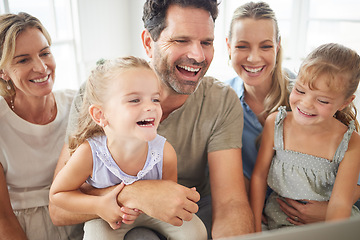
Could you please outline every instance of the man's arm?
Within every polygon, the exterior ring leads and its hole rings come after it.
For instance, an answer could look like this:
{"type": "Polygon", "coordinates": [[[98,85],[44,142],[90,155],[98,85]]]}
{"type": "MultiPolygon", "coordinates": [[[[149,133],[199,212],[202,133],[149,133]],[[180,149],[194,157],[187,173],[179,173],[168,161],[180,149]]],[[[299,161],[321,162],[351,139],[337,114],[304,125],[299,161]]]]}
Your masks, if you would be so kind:
{"type": "MultiPolygon", "coordinates": [[[[192,219],[192,214],[198,212],[198,207],[196,203],[200,198],[199,193],[194,189],[190,189],[180,185],[172,181],[158,180],[142,180],[127,186],[118,194],[118,203],[127,207],[141,210],[150,216],[177,226],[182,225],[183,220],[188,221],[192,219]]],[[[52,220],[55,225],[68,225],[82,223],[99,217],[95,215],[83,214],[76,214],[65,210],[56,206],[50,202],[49,207],[50,215],[52,220]]],[[[65,144],[60,155],[54,176],[64,167],[66,162],[70,157],[67,144],[65,144]]],[[[113,188],[101,189],[95,189],[86,184],[81,187],[81,191],[93,195],[102,195],[110,191],[113,188]]]]}
{"type": "Polygon", "coordinates": [[[194,213],[198,212],[198,205],[195,203],[200,200],[200,195],[194,188],[192,189],[186,187],[169,180],[144,180],[142,181],[138,181],[125,187],[118,196],[118,201],[130,208],[135,208],[139,209],[150,216],[176,226],[181,226],[184,221],[190,221],[194,213]]]}
{"type": "Polygon", "coordinates": [[[229,149],[227,150],[216,151],[208,154],[208,159],[210,175],[210,179],[212,198],[212,214],[213,218],[212,233],[213,238],[242,235],[254,232],[254,218],[250,206],[245,188],[244,177],[242,171],[241,149],[229,149]]]}

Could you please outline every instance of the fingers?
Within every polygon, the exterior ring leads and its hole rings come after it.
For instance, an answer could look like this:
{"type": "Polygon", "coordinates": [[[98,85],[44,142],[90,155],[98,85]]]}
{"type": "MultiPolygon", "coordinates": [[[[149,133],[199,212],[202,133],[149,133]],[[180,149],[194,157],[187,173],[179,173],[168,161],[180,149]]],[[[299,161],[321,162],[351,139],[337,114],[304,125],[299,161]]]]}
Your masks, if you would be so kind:
{"type": "Polygon", "coordinates": [[[302,216],[301,214],[297,209],[293,207],[288,205],[289,204],[294,204],[296,207],[298,203],[299,204],[301,205],[303,204],[296,201],[290,199],[286,199],[287,203],[283,200],[279,198],[277,199],[276,199],[280,206],[280,209],[288,216],[287,220],[291,223],[295,225],[301,225],[304,223],[301,217],[302,216]]]}
{"type": "Polygon", "coordinates": [[[187,191],[187,198],[192,201],[196,203],[197,202],[200,200],[200,194],[197,192],[195,187],[194,187],[189,190],[191,191],[187,191]]]}
{"type": "Polygon", "coordinates": [[[267,224],[267,219],[265,215],[263,213],[261,217],[263,223],[267,224]]]}
{"type": "Polygon", "coordinates": [[[181,226],[183,224],[183,220],[177,217],[173,217],[175,218],[170,219],[169,223],[175,226],[181,226]]]}
{"type": "Polygon", "coordinates": [[[114,222],[116,223],[109,223],[110,227],[115,230],[120,228],[121,226],[121,220],[119,221],[114,222]]]}
{"type": "Polygon", "coordinates": [[[116,186],[112,191],[114,194],[115,192],[117,196],[118,195],[124,187],[125,186],[124,182],[122,182],[116,186]]]}
{"type": "Polygon", "coordinates": [[[287,217],[287,221],[288,221],[293,224],[296,225],[302,225],[305,224],[301,222],[300,219],[298,221],[294,220],[293,219],[289,217],[288,219],[287,217]]]}
{"type": "Polygon", "coordinates": [[[186,194],[187,199],[184,203],[184,210],[190,214],[187,214],[185,215],[186,219],[182,218],[184,220],[188,221],[192,219],[192,218],[192,214],[196,213],[199,209],[199,208],[196,202],[198,202],[200,199],[200,194],[197,192],[195,187],[194,187],[189,190],[191,191],[187,191],[187,196],[186,194]],[[188,201],[189,200],[191,201],[188,201]]]}
{"type": "Polygon", "coordinates": [[[143,211],[137,210],[139,209],[134,209],[128,208],[124,206],[120,208],[123,214],[122,217],[122,222],[126,224],[132,224],[142,212],[143,211]]]}
{"type": "Polygon", "coordinates": [[[124,214],[138,216],[141,214],[141,211],[135,208],[134,209],[123,206],[122,205],[121,210],[124,214]]]}

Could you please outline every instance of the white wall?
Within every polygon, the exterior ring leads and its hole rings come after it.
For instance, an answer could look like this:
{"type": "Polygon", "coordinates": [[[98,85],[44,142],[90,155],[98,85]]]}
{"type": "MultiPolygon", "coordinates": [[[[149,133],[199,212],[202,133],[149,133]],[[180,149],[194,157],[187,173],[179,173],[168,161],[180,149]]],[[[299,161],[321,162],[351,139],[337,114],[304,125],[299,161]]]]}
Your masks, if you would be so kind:
{"type": "Polygon", "coordinates": [[[74,27],[77,34],[77,47],[79,55],[79,67],[81,71],[80,78],[84,81],[89,73],[90,69],[93,68],[97,60],[101,58],[109,59],[127,55],[133,55],[141,57],[146,56],[141,43],[141,33],[143,26],[141,18],[142,12],[143,0],[76,0],[73,3],[75,21],[79,25],[74,27]]]}

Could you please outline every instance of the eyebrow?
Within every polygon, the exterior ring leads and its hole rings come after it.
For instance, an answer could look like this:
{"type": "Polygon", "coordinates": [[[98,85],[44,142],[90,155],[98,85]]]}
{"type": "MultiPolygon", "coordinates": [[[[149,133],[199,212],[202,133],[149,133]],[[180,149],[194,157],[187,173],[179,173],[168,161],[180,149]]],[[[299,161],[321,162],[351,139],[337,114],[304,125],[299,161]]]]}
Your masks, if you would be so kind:
{"type": "MultiPolygon", "coordinates": [[[[13,59],[19,58],[27,56],[29,56],[29,54],[23,54],[15,56],[14,57],[13,59]]],[[[45,47],[38,52],[41,52],[45,50],[50,48],[50,46],[47,46],[45,47]]]]}
{"type": "MultiPolygon", "coordinates": [[[[127,97],[133,95],[140,95],[144,93],[142,92],[130,92],[130,93],[123,95],[123,97],[127,97]]],[[[156,92],[155,92],[151,94],[152,96],[156,95],[160,95],[160,91],[156,92]]]]}
{"type": "MultiPolygon", "coordinates": [[[[169,39],[173,41],[177,39],[191,40],[192,39],[191,36],[181,35],[179,35],[177,36],[174,35],[169,38],[169,39]]],[[[209,37],[203,40],[200,41],[212,41],[213,43],[214,39],[213,37],[209,37]]]]}
{"type": "MultiPolygon", "coordinates": [[[[274,44],[274,42],[272,40],[268,39],[261,41],[260,44],[264,44],[268,42],[274,44]]],[[[245,40],[240,40],[235,43],[241,43],[250,44],[250,42],[245,40]]]]}

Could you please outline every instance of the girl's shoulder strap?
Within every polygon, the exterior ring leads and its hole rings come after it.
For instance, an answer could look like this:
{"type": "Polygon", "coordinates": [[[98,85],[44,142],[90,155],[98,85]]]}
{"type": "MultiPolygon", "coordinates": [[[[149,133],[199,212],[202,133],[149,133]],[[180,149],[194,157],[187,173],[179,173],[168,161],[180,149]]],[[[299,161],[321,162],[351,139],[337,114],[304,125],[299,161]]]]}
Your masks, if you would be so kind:
{"type": "Polygon", "coordinates": [[[285,117],[286,119],[287,114],[286,110],[286,106],[280,106],[278,109],[279,113],[278,111],[275,121],[274,136],[274,146],[275,150],[277,150],[284,149],[283,134],[283,124],[285,117]]]}
{"type": "Polygon", "coordinates": [[[349,124],[348,129],[344,134],[343,138],[338,147],[335,153],[333,160],[335,162],[340,163],[344,157],[345,153],[346,152],[348,148],[348,144],[350,140],[351,136],[355,129],[355,123],[353,119],[349,124]]]}

